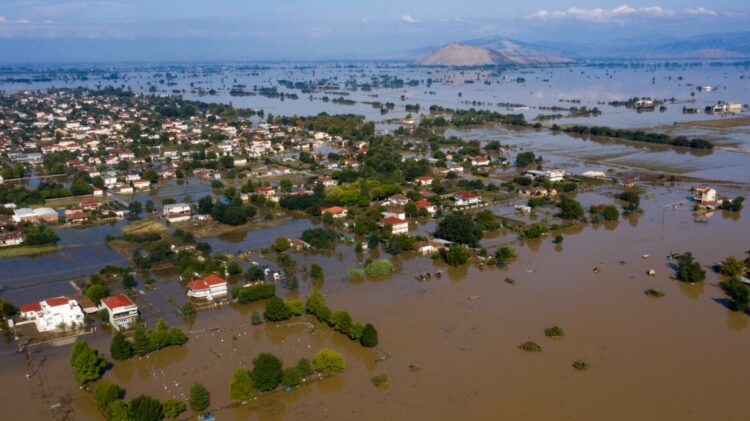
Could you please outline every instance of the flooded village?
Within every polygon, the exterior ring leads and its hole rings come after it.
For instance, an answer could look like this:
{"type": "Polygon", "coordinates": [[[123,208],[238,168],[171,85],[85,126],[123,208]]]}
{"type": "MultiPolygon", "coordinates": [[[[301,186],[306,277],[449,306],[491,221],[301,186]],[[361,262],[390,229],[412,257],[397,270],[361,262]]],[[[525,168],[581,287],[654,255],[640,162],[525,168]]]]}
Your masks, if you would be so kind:
{"type": "Polygon", "coordinates": [[[0,396],[0,418],[72,420],[186,419],[443,419],[454,413],[473,419],[632,419],[636,418],[745,419],[729,402],[742,400],[748,367],[750,279],[750,218],[743,202],[750,193],[750,93],[747,61],[698,62],[612,61],[524,66],[453,68],[416,66],[396,62],[233,65],[16,66],[0,69],[0,291],[2,326],[0,377],[7,386],[0,396]]]}

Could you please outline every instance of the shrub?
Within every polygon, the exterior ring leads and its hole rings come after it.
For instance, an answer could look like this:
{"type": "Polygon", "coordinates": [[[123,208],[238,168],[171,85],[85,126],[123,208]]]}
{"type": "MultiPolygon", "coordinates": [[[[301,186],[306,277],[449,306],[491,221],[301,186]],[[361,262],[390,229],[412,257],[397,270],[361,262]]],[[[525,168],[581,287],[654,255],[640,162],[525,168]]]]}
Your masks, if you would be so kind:
{"type": "Polygon", "coordinates": [[[251,321],[252,325],[259,325],[263,323],[263,319],[257,311],[253,311],[252,315],[251,316],[251,321]]]}
{"type": "Polygon", "coordinates": [[[376,387],[380,388],[384,388],[388,386],[390,382],[390,376],[386,373],[378,375],[377,375],[371,378],[371,383],[376,387]]]}
{"type": "Polygon", "coordinates": [[[365,271],[368,276],[383,276],[388,274],[393,271],[393,266],[391,262],[387,260],[382,259],[378,259],[373,261],[366,265],[365,271]]]}
{"type": "Polygon", "coordinates": [[[350,279],[360,279],[364,278],[365,274],[365,271],[361,269],[357,268],[352,268],[347,271],[347,277],[350,279]]]}
{"type": "Polygon", "coordinates": [[[300,237],[302,241],[309,243],[313,247],[320,249],[333,249],[335,240],[339,237],[335,231],[321,228],[306,229],[300,237]]]}
{"type": "Polygon", "coordinates": [[[129,402],[128,406],[130,417],[135,420],[152,421],[161,421],[164,417],[164,413],[162,403],[158,400],[142,394],[129,402]]]}
{"type": "Polygon", "coordinates": [[[182,306],[182,312],[185,317],[191,317],[196,315],[196,311],[195,307],[192,303],[188,302],[182,306]]]}
{"type": "Polygon", "coordinates": [[[274,249],[278,252],[283,252],[289,249],[291,245],[289,240],[287,238],[283,237],[277,237],[274,243],[274,249]]]}
{"type": "Polygon", "coordinates": [[[280,297],[274,296],[267,302],[265,307],[264,316],[267,320],[274,321],[286,320],[291,317],[292,313],[290,309],[284,302],[280,297]]]}
{"type": "Polygon", "coordinates": [[[104,358],[95,350],[91,348],[86,340],[80,340],[75,343],[69,361],[74,370],[74,376],[80,384],[85,384],[91,381],[99,379],[102,374],[102,370],[109,365],[109,362],[104,358]]]}
{"type": "Polygon", "coordinates": [[[322,280],[324,277],[323,270],[321,266],[315,263],[312,263],[310,267],[309,275],[311,278],[318,279],[322,280]]]}
{"type": "Polygon", "coordinates": [[[519,346],[519,349],[529,352],[541,352],[542,350],[541,346],[532,341],[528,341],[523,343],[519,346]]]}
{"type": "Polygon", "coordinates": [[[240,304],[244,304],[262,299],[272,298],[275,294],[275,284],[259,284],[256,285],[245,287],[241,285],[237,285],[233,286],[231,291],[233,296],[235,297],[240,304]]]}
{"type": "Polygon", "coordinates": [[[162,402],[162,405],[165,417],[171,419],[176,419],[180,414],[186,410],[186,406],[184,402],[181,401],[174,398],[168,398],[162,402]]]}
{"type": "Polygon", "coordinates": [[[572,365],[575,369],[580,371],[584,371],[590,368],[589,364],[582,360],[577,360],[572,363],[572,365]]]}
{"type": "Polygon", "coordinates": [[[253,361],[253,369],[250,373],[253,385],[257,390],[264,391],[270,391],[275,389],[281,381],[282,377],[282,362],[275,355],[268,353],[260,353],[253,361]]]}
{"type": "Polygon", "coordinates": [[[300,370],[295,367],[290,367],[283,370],[282,378],[281,382],[283,386],[288,387],[294,387],[300,385],[302,380],[302,376],[300,370]]]}
{"type": "Polygon", "coordinates": [[[750,289],[737,277],[733,277],[726,281],[721,282],[720,286],[725,293],[730,299],[730,307],[733,311],[744,312],[748,307],[750,300],[750,289]]]}
{"type": "Polygon", "coordinates": [[[502,246],[495,250],[495,257],[499,262],[504,262],[513,258],[516,256],[516,251],[514,247],[510,246],[502,246]]]}
{"type": "Polygon", "coordinates": [[[210,403],[210,395],[207,389],[201,384],[195,381],[190,388],[189,397],[189,402],[190,406],[193,411],[198,412],[202,411],[209,407],[210,403]]]}
{"type": "Polygon", "coordinates": [[[656,289],[650,288],[644,291],[644,294],[651,297],[658,298],[664,296],[664,293],[661,291],[656,289]]]}
{"type": "Polygon", "coordinates": [[[308,359],[303,357],[298,360],[296,367],[300,373],[301,377],[306,377],[312,374],[313,374],[313,370],[312,363],[308,359]]]}
{"type": "Polygon", "coordinates": [[[705,270],[703,270],[699,262],[695,261],[691,253],[690,252],[686,252],[679,258],[677,274],[678,280],[685,283],[691,283],[702,282],[705,278],[705,270]]]}
{"type": "Polygon", "coordinates": [[[239,368],[234,371],[230,384],[230,398],[233,400],[242,402],[247,401],[255,397],[256,393],[251,376],[249,371],[245,369],[239,368]]]}
{"type": "Polygon", "coordinates": [[[303,314],[304,310],[304,304],[301,300],[295,299],[291,299],[293,300],[289,300],[285,301],[285,304],[288,308],[293,316],[300,316],[303,314]]]}
{"type": "Polygon", "coordinates": [[[378,333],[375,327],[372,324],[368,323],[364,326],[360,340],[360,342],[363,346],[368,347],[374,347],[378,345],[378,333]]]}
{"type": "Polygon", "coordinates": [[[113,402],[121,398],[122,393],[122,389],[117,385],[105,380],[103,380],[94,387],[92,396],[99,409],[103,411],[113,402]]]}
{"type": "Polygon", "coordinates": [[[316,370],[321,373],[326,374],[341,372],[345,369],[345,361],[343,356],[337,352],[327,348],[324,348],[313,356],[313,363],[316,370]]]}
{"type": "Polygon", "coordinates": [[[447,251],[444,252],[444,259],[447,264],[454,266],[459,266],[466,263],[469,258],[469,252],[467,248],[459,244],[452,244],[447,251]]]}
{"type": "Polygon", "coordinates": [[[563,329],[558,326],[553,326],[553,327],[545,329],[544,334],[548,337],[554,338],[556,339],[564,337],[564,333],[563,329]]]}

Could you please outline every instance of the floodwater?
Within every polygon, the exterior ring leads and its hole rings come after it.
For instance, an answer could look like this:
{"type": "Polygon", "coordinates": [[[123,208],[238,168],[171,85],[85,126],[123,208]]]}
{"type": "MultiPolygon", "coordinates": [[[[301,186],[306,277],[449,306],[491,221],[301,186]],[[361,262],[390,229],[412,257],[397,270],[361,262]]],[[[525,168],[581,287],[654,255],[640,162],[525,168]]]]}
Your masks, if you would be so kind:
{"type": "MultiPolygon", "coordinates": [[[[664,208],[665,204],[683,200],[689,185],[653,188],[654,197],[642,202],[644,213],[612,224],[579,228],[565,234],[563,245],[552,245],[550,238],[517,244],[519,255],[506,269],[479,270],[475,267],[448,268],[425,257],[407,255],[396,259],[398,272],[389,278],[349,282],[344,279],[346,269],[359,263],[345,245],[325,256],[295,255],[299,263],[320,262],[327,277],[322,287],[331,308],[348,310],[355,319],[375,323],[382,339],[378,351],[365,349],[321,325],[311,333],[297,318],[287,323],[250,326],[250,312],[261,309],[261,303],[203,311],[189,327],[173,316],[167,321],[191,330],[189,345],[157,352],[144,359],[119,363],[104,376],[128,389],[130,399],[141,392],[162,398],[183,397],[192,381],[202,381],[212,394],[212,406],[220,419],[445,419],[459,414],[474,419],[520,418],[543,419],[743,419],[728,402],[742,400],[744,380],[750,371],[743,359],[750,343],[747,315],[730,312],[712,271],[703,285],[678,285],[666,254],[690,250],[705,266],[731,255],[741,257],[746,249],[750,216],[715,213],[706,224],[695,224],[689,205],[664,208]],[[288,365],[328,345],[345,354],[349,366],[344,374],[288,392],[276,392],[245,406],[228,407],[228,381],[234,368],[250,366],[252,357],[263,350],[277,353],[288,365]],[[446,272],[441,280],[418,282],[413,275],[429,270],[446,272]],[[371,376],[388,372],[391,384],[383,391],[370,384],[371,376]],[[560,325],[567,335],[558,341],[543,337],[544,328],[560,325]],[[527,354],[516,347],[529,339],[544,347],[540,354],[527,354]],[[588,371],[578,372],[570,366],[578,358],[592,365],[588,371]],[[657,288],[666,294],[657,300],[643,294],[644,289],[657,288]],[[652,267],[658,274],[651,279],[645,273],[652,267]],[[507,276],[516,280],[512,285],[503,281],[507,276]],[[416,365],[422,369],[414,373],[408,366],[416,365]],[[375,363],[379,356],[388,354],[389,358],[375,363]]],[[[57,420],[67,410],[73,419],[98,419],[89,396],[76,390],[66,359],[70,346],[35,348],[31,364],[36,374],[28,381],[22,376],[29,371],[21,354],[13,354],[6,344],[2,360],[4,379],[25,385],[4,394],[2,410],[35,418],[44,414],[57,420]],[[22,404],[29,395],[39,397],[38,406],[22,404]],[[46,406],[59,402],[63,406],[50,410],[46,406]]],[[[612,203],[611,195],[592,192],[578,195],[583,204],[612,203]]],[[[100,331],[88,339],[106,354],[111,335],[100,331]]],[[[311,283],[302,278],[300,290],[281,295],[306,297],[311,283]]],[[[146,305],[146,319],[153,325],[155,317],[146,305]]]]}

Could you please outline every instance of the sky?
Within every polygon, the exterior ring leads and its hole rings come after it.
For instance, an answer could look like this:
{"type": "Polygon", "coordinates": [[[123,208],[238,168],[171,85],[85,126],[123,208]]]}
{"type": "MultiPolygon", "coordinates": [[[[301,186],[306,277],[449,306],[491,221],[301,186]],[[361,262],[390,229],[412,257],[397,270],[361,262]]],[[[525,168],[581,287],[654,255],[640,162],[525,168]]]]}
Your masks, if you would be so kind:
{"type": "Polygon", "coordinates": [[[573,43],[592,43],[659,40],[721,32],[747,31],[750,25],[750,0],[662,0],[574,1],[540,0],[509,1],[493,0],[276,0],[272,1],[244,0],[0,0],[0,63],[106,61],[225,61],[362,59],[395,57],[413,49],[490,36],[499,36],[530,42],[573,43]]]}

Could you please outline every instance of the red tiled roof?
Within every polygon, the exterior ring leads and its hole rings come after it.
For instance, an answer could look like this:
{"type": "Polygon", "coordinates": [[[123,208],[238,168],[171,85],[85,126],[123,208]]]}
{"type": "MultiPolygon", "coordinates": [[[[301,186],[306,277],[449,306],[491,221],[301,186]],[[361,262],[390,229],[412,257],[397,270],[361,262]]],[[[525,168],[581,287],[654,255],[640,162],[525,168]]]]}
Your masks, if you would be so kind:
{"type": "Polygon", "coordinates": [[[391,226],[400,224],[407,223],[407,221],[399,218],[391,217],[386,217],[388,218],[383,218],[381,222],[393,225],[391,226]]]}
{"type": "Polygon", "coordinates": [[[210,275],[204,278],[195,280],[189,282],[187,286],[192,291],[209,289],[212,286],[224,284],[226,283],[226,280],[216,275],[210,275]]]}
{"type": "Polygon", "coordinates": [[[466,199],[468,199],[480,197],[478,194],[476,194],[464,191],[459,191],[454,194],[454,195],[461,198],[466,199]]]}
{"type": "Polygon", "coordinates": [[[415,205],[420,208],[426,208],[432,206],[432,203],[426,200],[422,199],[415,202],[415,205]]]}
{"type": "Polygon", "coordinates": [[[69,298],[62,296],[60,297],[50,298],[45,300],[48,306],[53,307],[69,304],[67,303],[71,300],[69,298]]]}
{"type": "Polygon", "coordinates": [[[322,213],[325,213],[338,214],[346,212],[346,209],[342,207],[335,206],[327,208],[323,209],[322,208],[322,213]]]}
{"type": "Polygon", "coordinates": [[[41,310],[41,303],[37,302],[31,304],[23,305],[19,307],[20,312],[24,313],[31,312],[40,312],[41,310]]]}
{"type": "Polygon", "coordinates": [[[104,298],[102,301],[106,307],[113,310],[117,308],[122,307],[129,306],[134,304],[131,299],[123,294],[116,295],[104,298]]]}

